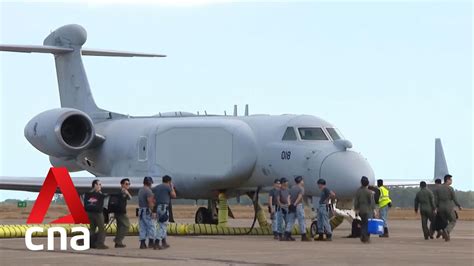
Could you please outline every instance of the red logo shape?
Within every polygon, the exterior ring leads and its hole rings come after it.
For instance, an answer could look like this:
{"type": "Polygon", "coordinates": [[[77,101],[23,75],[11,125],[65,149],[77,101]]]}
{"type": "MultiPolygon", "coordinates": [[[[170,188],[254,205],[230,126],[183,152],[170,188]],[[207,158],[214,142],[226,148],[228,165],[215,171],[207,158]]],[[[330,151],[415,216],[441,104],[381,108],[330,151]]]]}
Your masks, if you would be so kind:
{"type": "Polygon", "coordinates": [[[67,169],[63,167],[51,167],[45,180],[27,221],[27,224],[38,224],[42,223],[58,186],[62,193],[65,201],[71,214],[59,218],[51,222],[53,224],[88,224],[89,220],[82,204],[67,169]]]}

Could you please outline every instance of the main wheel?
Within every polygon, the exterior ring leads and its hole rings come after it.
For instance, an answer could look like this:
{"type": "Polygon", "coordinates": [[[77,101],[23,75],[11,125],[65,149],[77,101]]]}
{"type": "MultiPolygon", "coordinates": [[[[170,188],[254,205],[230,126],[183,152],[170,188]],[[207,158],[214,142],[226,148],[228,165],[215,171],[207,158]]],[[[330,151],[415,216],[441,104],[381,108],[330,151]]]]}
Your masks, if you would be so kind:
{"type": "Polygon", "coordinates": [[[205,207],[199,207],[195,215],[195,223],[198,224],[208,224],[212,221],[211,212],[205,207]]]}
{"type": "Polygon", "coordinates": [[[317,220],[314,220],[311,224],[310,229],[311,237],[316,237],[314,236],[318,235],[318,231],[317,220]]]}

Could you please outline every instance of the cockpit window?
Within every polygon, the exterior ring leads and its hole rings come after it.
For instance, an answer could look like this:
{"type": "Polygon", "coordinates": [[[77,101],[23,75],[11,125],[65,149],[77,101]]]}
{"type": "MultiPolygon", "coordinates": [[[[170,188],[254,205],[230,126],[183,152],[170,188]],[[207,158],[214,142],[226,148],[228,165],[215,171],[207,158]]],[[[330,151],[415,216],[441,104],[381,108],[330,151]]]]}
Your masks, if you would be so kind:
{"type": "Polygon", "coordinates": [[[283,136],[282,140],[286,141],[291,140],[295,140],[297,139],[296,136],[295,132],[293,127],[287,127],[287,128],[283,136]]]}
{"type": "Polygon", "coordinates": [[[323,128],[299,128],[299,133],[302,140],[328,140],[327,136],[325,134],[322,129],[323,128]]]}
{"type": "Polygon", "coordinates": [[[337,140],[342,139],[342,135],[338,133],[340,131],[335,128],[326,128],[326,129],[330,135],[333,140],[337,140]]]}

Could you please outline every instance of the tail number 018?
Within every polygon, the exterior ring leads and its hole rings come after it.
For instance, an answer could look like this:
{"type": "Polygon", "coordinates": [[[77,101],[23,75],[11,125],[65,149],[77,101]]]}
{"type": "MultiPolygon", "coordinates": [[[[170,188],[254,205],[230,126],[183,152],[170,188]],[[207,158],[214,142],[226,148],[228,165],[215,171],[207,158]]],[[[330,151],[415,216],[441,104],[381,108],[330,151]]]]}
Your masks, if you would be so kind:
{"type": "Polygon", "coordinates": [[[282,151],[281,154],[281,159],[284,160],[290,160],[291,156],[291,151],[282,151]]]}

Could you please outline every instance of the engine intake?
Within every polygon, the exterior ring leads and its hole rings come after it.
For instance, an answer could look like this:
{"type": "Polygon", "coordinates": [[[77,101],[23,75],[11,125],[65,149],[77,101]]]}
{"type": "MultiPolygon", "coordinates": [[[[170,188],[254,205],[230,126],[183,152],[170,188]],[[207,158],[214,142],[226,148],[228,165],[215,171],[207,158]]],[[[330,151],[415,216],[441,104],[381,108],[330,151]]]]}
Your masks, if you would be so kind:
{"type": "Polygon", "coordinates": [[[83,112],[76,109],[66,108],[59,108],[46,111],[36,116],[28,122],[25,128],[25,136],[30,143],[36,148],[45,154],[56,157],[74,157],[82,151],[90,147],[95,137],[95,132],[93,123],[89,116],[83,112]]]}

